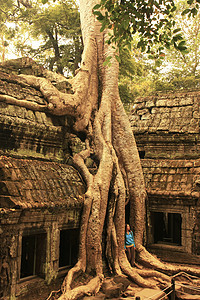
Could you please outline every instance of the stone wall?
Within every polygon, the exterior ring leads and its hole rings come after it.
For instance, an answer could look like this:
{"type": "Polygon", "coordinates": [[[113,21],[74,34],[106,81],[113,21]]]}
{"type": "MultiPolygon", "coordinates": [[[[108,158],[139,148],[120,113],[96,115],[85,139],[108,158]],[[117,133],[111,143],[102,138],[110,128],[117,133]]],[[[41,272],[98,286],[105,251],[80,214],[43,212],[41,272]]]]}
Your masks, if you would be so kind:
{"type": "Polygon", "coordinates": [[[132,110],[130,118],[132,126],[134,133],[138,133],[142,131],[150,133],[161,131],[172,133],[199,133],[200,104],[199,106],[200,92],[198,91],[192,92],[175,92],[172,94],[158,94],[160,95],[144,98],[139,98],[136,100],[132,110]]]}
{"type": "Polygon", "coordinates": [[[4,156],[0,156],[0,190],[1,208],[11,208],[16,209],[20,208],[25,209],[41,208],[61,206],[65,207],[68,206],[76,208],[80,208],[82,205],[82,200],[79,196],[84,194],[85,188],[84,184],[78,172],[73,167],[55,162],[40,161],[32,159],[18,159],[4,156]]]}
{"type": "MultiPolygon", "coordinates": [[[[66,274],[68,268],[60,269],[59,264],[59,253],[61,232],[69,232],[74,230],[78,233],[83,202],[83,195],[85,191],[85,185],[77,170],[71,165],[66,164],[74,153],[85,146],[71,131],[72,120],[67,117],[56,117],[43,112],[33,111],[17,105],[6,104],[1,101],[0,106],[0,284],[0,299],[4,300],[11,299],[39,299],[39,294],[46,290],[45,299],[53,288],[60,288],[61,277],[66,274]],[[29,276],[22,276],[23,248],[28,240],[35,243],[35,250],[42,249],[38,256],[40,260],[35,262],[36,273],[29,276]]],[[[5,95],[20,100],[30,101],[34,103],[44,105],[46,101],[40,91],[27,85],[17,74],[23,73],[40,76],[44,76],[45,70],[34,63],[29,66],[29,61],[21,59],[24,67],[18,69],[20,61],[13,62],[11,67],[0,65],[0,96],[5,95]]],[[[70,92],[68,81],[57,83],[59,89],[66,92],[70,92]]]]}
{"type": "MultiPolygon", "coordinates": [[[[72,120],[66,117],[61,117],[53,116],[47,113],[35,111],[18,106],[0,102],[0,154],[13,155],[24,157],[32,157],[36,158],[61,160],[66,159],[71,155],[70,145],[70,125],[72,120]]],[[[20,77],[16,75],[16,70],[5,68],[0,65],[0,94],[12,97],[18,100],[24,100],[45,106],[46,102],[40,91],[24,83],[20,77]]],[[[59,85],[62,91],[62,82],[59,85]]],[[[68,82],[63,83],[65,86],[68,82]]]]}
{"type": "Polygon", "coordinates": [[[160,94],[157,96],[137,99],[130,115],[131,126],[135,135],[138,147],[140,151],[145,151],[145,158],[164,158],[179,159],[199,158],[200,142],[199,130],[200,110],[200,91],[190,92],[182,92],[170,94],[160,94]]]}
{"type": "Polygon", "coordinates": [[[180,263],[200,263],[200,259],[196,256],[200,254],[200,229],[199,225],[200,199],[200,133],[199,129],[200,119],[200,91],[183,91],[170,94],[159,94],[155,96],[137,99],[130,115],[131,124],[141,158],[142,165],[148,194],[147,209],[147,245],[152,252],[169,261],[176,261],[180,263]],[[156,214],[159,216],[177,216],[180,218],[181,234],[181,244],[177,245],[172,242],[166,242],[167,238],[160,242],[156,242],[155,234],[156,214]]]}
{"type": "Polygon", "coordinates": [[[4,280],[0,290],[0,299],[24,299],[29,299],[30,293],[35,294],[39,284],[43,288],[51,290],[51,287],[48,288],[48,284],[58,278],[59,272],[59,254],[60,230],[65,229],[70,229],[79,228],[80,214],[81,210],[77,209],[75,210],[71,208],[65,209],[51,208],[53,209],[38,209],[37,211],[32,209],[24,211],[25,210],[15,210],[11,211],[5,210],[0,210],[1,228],[0,226],[1,244],[0,250],[1,264],[1,269],[0,276],[4,280]],[[43,245],[45,243],[46,254],[43,263],[41,263],[42,272],[41,276],[34,276],[24,279],[20,277],[22,248],[22,238],[24,235],[37,234],[42,234],[46,237],[43,241],[43,245]]]}

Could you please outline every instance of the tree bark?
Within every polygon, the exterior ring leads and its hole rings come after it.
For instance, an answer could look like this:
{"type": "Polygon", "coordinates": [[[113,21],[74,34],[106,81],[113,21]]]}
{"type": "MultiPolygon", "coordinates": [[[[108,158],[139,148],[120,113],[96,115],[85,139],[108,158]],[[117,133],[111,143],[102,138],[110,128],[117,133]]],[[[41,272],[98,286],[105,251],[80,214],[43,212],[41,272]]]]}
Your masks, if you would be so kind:
{"type": "MultiPolygon", "coordinates": [[[[63,68],[60,61],[61,59],[60,52],[58,44],[58,39],[57,34],[58,36],[56,24],[54,29],[55,33],[55,38],[53,34],[53,28],[51,32],[51,30],[46,30],[46,32],[49,37],[49,39],[53,47],[54,51],[54,59],[52,60],[53,64],[53,66],[55,62],[57,66],[57,72],[61,74],[63,74],[63,68]]],[[[53,71],[53,67],[52,65],[52,69],[53,71]]]]}

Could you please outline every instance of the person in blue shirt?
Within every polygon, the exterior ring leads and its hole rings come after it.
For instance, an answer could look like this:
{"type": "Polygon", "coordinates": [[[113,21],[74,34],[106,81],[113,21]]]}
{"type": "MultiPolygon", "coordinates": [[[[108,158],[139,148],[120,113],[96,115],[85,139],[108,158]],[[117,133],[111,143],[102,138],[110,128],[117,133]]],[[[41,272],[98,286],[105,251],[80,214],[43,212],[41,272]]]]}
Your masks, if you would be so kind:
{"type": "Polygon", "coordinates": [[[130,228],[130,225],[128,224],[126,224],[125,229],[125,249],[127,256],[128,259],[132,267],[134,267],[135,263],[135,245],[133,233],[130,228]]]}

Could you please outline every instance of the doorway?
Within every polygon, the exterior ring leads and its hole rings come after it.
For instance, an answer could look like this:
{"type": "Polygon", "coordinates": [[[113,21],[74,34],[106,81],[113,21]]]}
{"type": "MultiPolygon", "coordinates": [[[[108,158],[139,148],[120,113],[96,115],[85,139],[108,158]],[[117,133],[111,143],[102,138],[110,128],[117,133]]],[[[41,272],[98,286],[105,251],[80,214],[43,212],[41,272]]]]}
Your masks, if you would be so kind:
{"type": "Polygon", "coordinates": [[[170,244],[181,245],[181,229],[182,219],[181,214],[177,213],[157,212],[152,212],[151,214],[152,218],[153,232],[154,239],[154,243],[161,243],[170,244]]]}

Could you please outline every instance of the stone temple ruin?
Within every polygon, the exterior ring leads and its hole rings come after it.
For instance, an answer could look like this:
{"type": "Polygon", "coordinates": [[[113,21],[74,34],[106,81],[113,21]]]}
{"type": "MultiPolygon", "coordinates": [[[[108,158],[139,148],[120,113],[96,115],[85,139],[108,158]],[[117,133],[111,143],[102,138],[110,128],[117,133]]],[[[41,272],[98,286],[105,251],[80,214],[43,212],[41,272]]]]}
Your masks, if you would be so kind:
{"type": "MultiPolygon", "coordinates": [[[[84,193],[86,187],[78,172],[71,163],[71,156],[83,146],[70,131],[70,122],[67,118],[51,116],[42,112],[34,112],[25,108],[0,102],[0,299],[16,299],[20,300],[40,298],[40,292],[46,290],[46,294],[60,286],[62,280],[67,271],[77,260],[80,219],[84,193]]],[[[135,103],[130,119],[140,154],[148,193],[147,212],[147,235],[146,244],[150,251],[167,261],[200,264],[200,205],[199,201],[200,177],[200,137],[199,130],[200,92],[183,92],[139,99],[135,103]]],[[[0,66],[0,94],[11,96],[21,100],[26,99],[43,105],[44,101],[42,94],[37,90],[23,83],[17,75],[21,73],[41,75],[42,69],[35,64],[25,66],[19,70],[13,63],[12,67],[0,66]]],[[[59,89],[67,89],[66,82],[60,84],[59,89]]]]}
{"type": "MultiPolygon", "coordinates": [[[[7,104],[0,102],[0,299],[32,299],[31,295],[35,295],[38,300],[40,291],[47,289],[47,296],[54,285],[61,286],[59,281],[66,273],[68,268],[76,262],[78,251],[79,224],[85,186],[77,170],[72,166],[63,162],[69,161],[73,145],[69,148],[69,134],[65,130],[62,122],[68,122],[59,118],[53,117],[41,112],[34,112],[25,108],[7,104]]],[[[15,74],[16,70],[0,67],[0,93],[20,99],[29,99],[38,103],[43,103],[44,99],[39,91],[23,84],[15,74]]],[[[24,68],[24,72],[34,72],[30,68],[24,68]]]]}
{"type": "Polygon", "coordinates": [[[167,261],[182,263],[196,264],[200,264],[200,164],[200,91],[168,93],[146,98],[137,99],[133,108],[130,119],[141,159],[148,194],[147,209],[147,247],[153,253],[167,261]]]}

